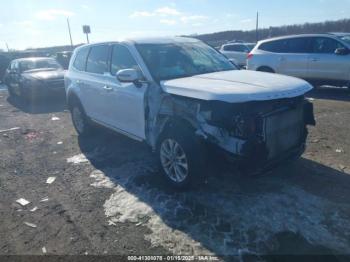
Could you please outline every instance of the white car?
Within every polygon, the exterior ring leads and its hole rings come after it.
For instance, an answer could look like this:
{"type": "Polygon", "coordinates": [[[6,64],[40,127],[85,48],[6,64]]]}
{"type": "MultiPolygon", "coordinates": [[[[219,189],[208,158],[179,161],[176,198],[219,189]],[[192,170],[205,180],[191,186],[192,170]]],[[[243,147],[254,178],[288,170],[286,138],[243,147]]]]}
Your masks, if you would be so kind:
{"type": "Polygon", "coordinates": [[[304,94],[312,88],[306,81],[279,75],[239,70],[222,55],[201,41],[189,38],[175,38],[140,39],[85,45],[75,50],[65,77],[66,95],[73,123],[79,135],[86,136],[91,135],[92,125],[98,124],[139,141],[144,141],[157,152],[163,173],[166,179],[177,187],[183,187],[202,178],[207,154],[207,147],[216,148],[225,155],[243,166],[261,170],[288,158],[298,156],[303,152],[307,135],[306,125],[314,123],[312,104],[304,99],[304,94]]]}
{"type": "Polygon", "coordinates": [[[247,65],[247,69],[252,70],[276,73],[288,75],[302,78],[316,85],[320,85],[325,84],[339,86],[350,86],[350,39],[349,35],[343,34],[310,34],[306,35],[298,35],[275,38],[262,41],[258,43],[248,56],[247,65]]]}
{"type": "Polygon", "coordinates": [[[255,44],[253,43],[230,43],[222,45],[219,51],[228,58],[241,68],[245,67],[248,53],[254,48],[255,44]]]}

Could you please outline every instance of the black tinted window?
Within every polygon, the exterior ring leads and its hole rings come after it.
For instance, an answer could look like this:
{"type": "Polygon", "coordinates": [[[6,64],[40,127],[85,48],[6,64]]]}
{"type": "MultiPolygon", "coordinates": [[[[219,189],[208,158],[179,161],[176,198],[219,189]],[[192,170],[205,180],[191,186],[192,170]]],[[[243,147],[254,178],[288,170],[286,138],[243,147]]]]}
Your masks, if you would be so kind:
{"type": "Polygon", "coordinates": [[[304,37],[302,38],[298,38],[288,39],[286,42],[286,50],[284,50],[288,53],[307,53],[310,51],[309,48],[309,38],[304,37]]]}
{"type": "Polygon", "coordinates": [[[309,38],[303,37],[299,38],[285,39],[273,41],[261,44],[259,48],[261,50],[278,53],[307,53],[310,51],[309,48],[309,42],[310,42],[309,38]]]}
{"type": "Polygon", "coordinates": [[[243,45],[226,45],[228,46],[224,46],[224,50],[227,51],[245,52],[245,51],[249,50],[243,45]]]}
{"type": "Polygon", "coordinates": [[[281,53],[285,52],[287,48],[287,44],[285,40],[277,40],[275,41],[267,42],[260,45],[259,49],[262,50],[270,52],[281,53]]]}
{"type": "Polygon", "coordinates": [[[333,54],[337,48],[344,48],[344,46],[339,42],[333,39],[324,37],[320,37],[318,38],[313,38],[312,45],[312,52],[315,53],[324,53],[333,54]]]}
{"type": "Polygon", "coordinates": [[[131,54],[127,48],[121,45],[114,45],[113,48],[112,52],[111,71],[111,72],[114,76],[119,70],[132,68],[138,70],[139,70],[139,68],[136,62],[131,54]]]}
{"type": "Polygon", "coordinates": [[[108,72],[107,60],[108,54],[108,46],[106,45],[101,45],[97,46],[92,47],[88,56],[86,70],[88,72],[99,74],[104,74],[102,73],[108,72]]]}
{"type": "Polygon", "coordinates": [[[89,50],[89,48],[82,48],[77,54],[73,65],[76,69],[81,71],[85,71],[86,61],[89,50]]]}

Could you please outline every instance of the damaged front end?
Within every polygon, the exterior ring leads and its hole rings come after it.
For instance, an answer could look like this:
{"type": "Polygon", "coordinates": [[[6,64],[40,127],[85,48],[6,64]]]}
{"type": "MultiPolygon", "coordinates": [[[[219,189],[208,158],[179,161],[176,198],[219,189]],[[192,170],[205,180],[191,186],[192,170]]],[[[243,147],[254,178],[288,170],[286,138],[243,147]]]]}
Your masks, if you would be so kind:
{"type": "Polygon", "coordinates": [[[315,125],[313,113],[313,105],[302,96],[297,97],[264,101],[258,101],[232,104],[218,101],[211,101],[203,102],[197,115],[199,123],[197,134],[201,136],[208,142],[215,145],[224,150],[231,160],[239,161],[241,163],[248,166],[252,169],[260,169],[286,158],[300,156],[304,151],[307,134],[307,125],[315,125]]]}
{"type": "Polygon", "coordinates": [[[221,101],[208,101],[166,94],[155,88],[148,95],[146,115],[147,121],[146,127],[147,141],[155,151],[158,139],[172,122],[183,121],[189,124],[195,132],[205,143],[223,151],[230,160],[237,162],[254,170],[259,170],[287,158],[298,157],[303,153],[308,132],[306,126],[315,124],[312,103],[305,99],[303,95],[298,97],[239,103],[229,103],[221,101]]]}

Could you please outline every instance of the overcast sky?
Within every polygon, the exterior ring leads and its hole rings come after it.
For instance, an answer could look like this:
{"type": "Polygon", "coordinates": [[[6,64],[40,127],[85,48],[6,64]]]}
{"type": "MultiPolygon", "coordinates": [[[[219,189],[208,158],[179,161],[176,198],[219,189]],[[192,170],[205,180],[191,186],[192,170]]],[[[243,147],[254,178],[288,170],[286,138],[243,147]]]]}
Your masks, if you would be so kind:
{"type": "Polygon", "coordinates": [[[308,22],[314,22],[350,18],[350,0],[296,0],[292,1],[272,0],[175,0],[171,1],[159,0],[58,0],[9,0],[1,1],[0,18],[0,49],[6,49],[6,41],[10,48],[22,49],[30,47],[39,47],[69,44],[69,38],[67,27],[66,18],[69,17],[71,26],[74,44],[86,42],[85,37],[82,32],[82,24],[91,25],[92,33],[90,37],[92,42],[112,40],[117,40],[121,38],[139,36],[165,36],[202,33],[208,33],[227,30],[247,30],[255,28],[255,21],[256,11],[260,10],[260,27],[265,27],[308,22]]]}

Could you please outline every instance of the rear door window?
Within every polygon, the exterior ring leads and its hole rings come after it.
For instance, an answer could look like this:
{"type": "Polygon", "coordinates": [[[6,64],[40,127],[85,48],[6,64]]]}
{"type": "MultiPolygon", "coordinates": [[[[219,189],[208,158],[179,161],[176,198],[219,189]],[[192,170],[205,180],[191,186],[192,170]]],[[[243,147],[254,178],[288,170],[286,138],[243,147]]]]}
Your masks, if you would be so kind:
{"type": "Polygon", "coordinates": [[[125,46],[121,45],[114,45],[112,50],[111,69],[111,74],[114,75],[120,70],[125,69],[134,69],[140,71],[139,67],[134,58],[130,52],[125,46]]]}
{"type": "Polygon", "coordinates": [[[88,53],[89,52],[89,48],[84,48],[80,50],[79,50],[76,56],[75,60],[73,64],[74,68],[80,71],[85,71],[86,62],[88,53]]]}
{"type": "Polygon", "coordinates": [[[285,52],[288,53],[309,53],[310,51],[309,47],[310,45],[310,38],[306,37],[303,37],[299,38],[294,38],[286,40],[286,48],[285,52]]]}
{"type": "Polygon", "coordinates": [[[334,54],[336,49],[340,48],[344,48],[344,45],[343,45],[339,42],[333,39],[325,37],[318,37],[312,39],[312,51],[313,53],[326,54],[334,54]]]}
{"type": "Polygon", "coordinates": [[[107,45],[97,45],[99,46],[94,46],[92,47],[88,56],[86,68],[86,71],[89,72],[97,74],[102,74],[109,71],[108,70],[107,60],[108,58],[109,46],[107,45]]]}

